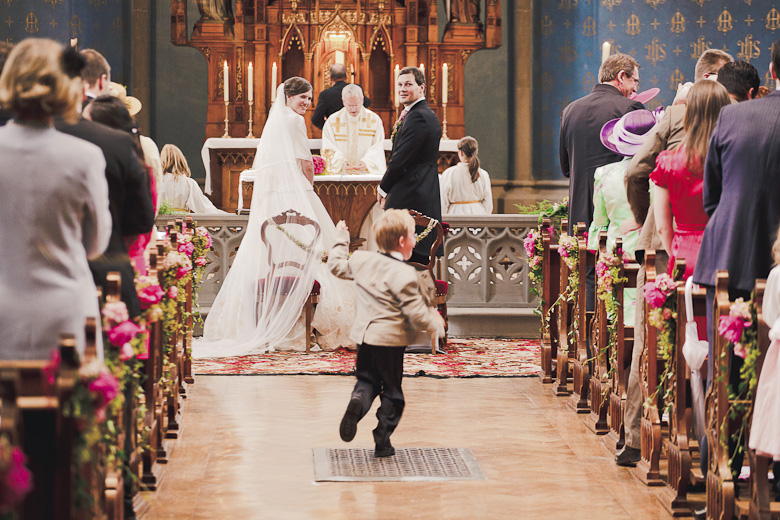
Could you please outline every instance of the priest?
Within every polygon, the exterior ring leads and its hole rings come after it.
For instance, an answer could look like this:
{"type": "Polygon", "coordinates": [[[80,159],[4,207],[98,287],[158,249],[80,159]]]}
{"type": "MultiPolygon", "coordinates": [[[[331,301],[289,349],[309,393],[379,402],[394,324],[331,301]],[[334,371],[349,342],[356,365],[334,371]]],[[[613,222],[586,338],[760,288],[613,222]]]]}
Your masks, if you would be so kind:
{"type": "Polygon", "coordinates": [[[326,161],[328,172],[332,174],[383,174],[386,168],[386,163],[383,146],[384,140],[384,130],[381,118],[377,114],[363,107],[364,94],[361,87],[355,84],[347,84],[342,91],[343,108],[328,117],[323,128],[321,152],[326,161]]]}

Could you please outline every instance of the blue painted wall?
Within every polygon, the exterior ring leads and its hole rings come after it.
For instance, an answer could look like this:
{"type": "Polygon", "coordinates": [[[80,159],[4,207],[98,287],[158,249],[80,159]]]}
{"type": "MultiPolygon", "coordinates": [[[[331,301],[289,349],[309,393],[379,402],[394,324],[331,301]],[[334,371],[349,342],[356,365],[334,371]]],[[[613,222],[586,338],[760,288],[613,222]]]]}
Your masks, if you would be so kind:
{"type": "Polygon", "coordinates": [[[562,178],[557,154],[560,113],[568,103],[587,94],[596,80],[600,62],[602,42],[608,41],[619,51],[633,55],[640,64],[641,91],[653,87],[661,88],[661,92],[649,105],[653,106],[671,104],[679,82],[692,80],[696,61],[702,50],[709,47],[724,49],[738,60],[748,61],[758,69],[763,85],[775,88],[768,74],[771,44],[780,37],[780,0],[537,0],[535,4],[535,37],[534,158],[534,176],[540,179],[562,178]]]}
{"type": "Polygon", "coordinates": [[[129,22],[128,0],[1,0],[0,5],[0,39],[13,43],[29,37],[50,38],[66,44],[72,38],[79,38],[79,48],[94,48],[103,54],[112,66],[112,80],[123,84],[129,74],[129,22]]]}

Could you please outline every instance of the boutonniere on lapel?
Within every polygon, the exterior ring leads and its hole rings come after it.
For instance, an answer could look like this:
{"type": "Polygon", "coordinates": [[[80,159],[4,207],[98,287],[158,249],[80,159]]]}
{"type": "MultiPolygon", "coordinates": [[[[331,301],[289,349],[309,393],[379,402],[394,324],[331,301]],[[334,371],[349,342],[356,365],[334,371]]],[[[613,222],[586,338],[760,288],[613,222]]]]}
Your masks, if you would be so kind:
{"type": "Polygon", "coordinates": [[[391,135],[391,141],[393,141],[396,135],[396,134],[400,127],[408,112],[408,108],[405,108],[401,113],[398,119],[394,125],[391,135]]]}

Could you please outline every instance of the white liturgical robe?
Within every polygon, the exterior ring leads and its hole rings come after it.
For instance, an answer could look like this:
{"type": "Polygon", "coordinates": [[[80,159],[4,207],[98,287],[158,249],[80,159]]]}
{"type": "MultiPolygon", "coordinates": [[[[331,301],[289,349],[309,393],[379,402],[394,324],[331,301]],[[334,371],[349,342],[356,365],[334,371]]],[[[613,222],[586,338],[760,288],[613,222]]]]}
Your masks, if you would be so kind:
{"type": "Polygon", "coordinates": [[[383,174],[386,169],[386,163],[383,146],[384,138],[384,130],[381,118],[372,111],[362,108],[358,116],[353,118],[347,113],[348,109],[344,108],[328,117],[323,128],[321,155],[328,160],[328,169],[330,174],[350,174],[354,173],[383,174]],[[346,167],[346,163],[355,166],[362,162],[366,165],[367,171],[361,171],[346,167]]]}

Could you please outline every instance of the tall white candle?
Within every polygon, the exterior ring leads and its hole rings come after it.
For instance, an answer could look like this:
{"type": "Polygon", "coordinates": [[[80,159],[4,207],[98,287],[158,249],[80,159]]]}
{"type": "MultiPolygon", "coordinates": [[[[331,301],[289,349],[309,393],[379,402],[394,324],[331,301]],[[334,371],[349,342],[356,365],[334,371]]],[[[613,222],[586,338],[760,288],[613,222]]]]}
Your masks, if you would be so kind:
{"type": "Polygon", "coordinates": [[[352,64],[350,64],[351,76],[353,83],[355,79],[355,74],[354,65],[352,64]]]}
{"type": "Polygon", "coordinates": [[[251,61],[248,66],[248,100],[249,102],[253,102],[253,65],[251,61]]]}
{"type": "Polygon", "coordinates": [[[606,41],[605,41],[602,46],[602,52],[601,63],[603,64],[608,58],[610,54],[610,43],[606,41]]]}
{"type": "Polygon", "coordinates": [[[277,67],[276,62],[273,62],[272,66],[271,89],[271,102],[274,102],[276,97],[277,77],[277,67]]]}
{"type": "Polygon", "coordinates": [[[419,68],[423,74],[424,77],[425,75],[425,68],[424,63],[421,63],[419,68]]]}
{"type": "Polygon", "coordinates": [[[399,65],[396,65],[394,69],[394,82],[395,102],[395,106],[398,107],[399,105],[398,82],[400,71],[399,65]]]}
{"type": "Polygon", "coordinates": [[[228,84],[229,73],[227,61],[225,60],[223,64],[223,86],[224,100],[226,103],[229,102],[229,82],[228,84]]]}
{"type": "Polygon", "coordinates": [[[446,62],[442,66],[442,104],[446,104],[448,100],[448,66],[446,62]]]}

